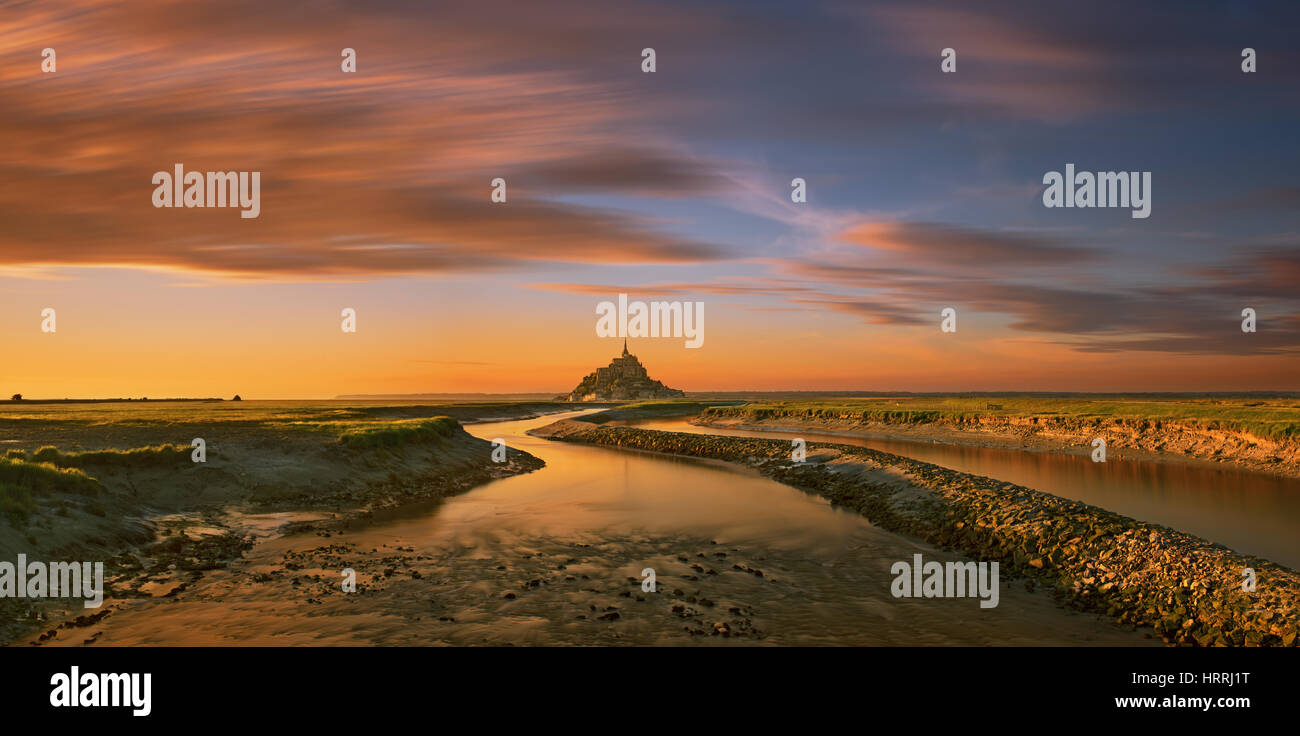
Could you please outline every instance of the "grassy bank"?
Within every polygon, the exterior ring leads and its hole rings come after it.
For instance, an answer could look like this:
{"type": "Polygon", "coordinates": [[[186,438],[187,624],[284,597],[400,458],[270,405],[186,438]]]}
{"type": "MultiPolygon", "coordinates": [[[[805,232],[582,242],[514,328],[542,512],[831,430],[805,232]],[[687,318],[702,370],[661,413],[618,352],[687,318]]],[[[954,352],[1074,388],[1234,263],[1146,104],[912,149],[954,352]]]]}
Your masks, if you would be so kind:
{"type": "Polygon", "coordinates": [[[736,406],[741,402],[727,401],[663,400],[652,400],[623,405],[585,416],[583,421],[598,424],[614,421],[628,421],[652,419],[667,419],[698,416],[715,407],[724,406],[736,406]]]}
{"type": "MultiPolygon", "coordinates": [[[[48,464],[61,468],[120,467],[125,468],[168,467],[191,461],[191,448],[168,444],[122,449],[109,449],[79,452],[63,452],[51,445],[42,446],[31,455],[32,462],[48,464]]],[[[7,452],[7,457],[25,459],[28,453],[22,449],[12,449],[7,452]]]]}
{"type": "MultiPolygon", "coordinates": [[[[12,559],[20,553],[42,560],[102,560],[108,563],[111,594],[123,597],[162,585],[179,586],[193,582],[184,575],[223,566],[226,552],[238,556],[243,541],[228,513],[311,510],[343,517],[457,494],[498,477],[537,469],[542,461],[510,448],[503,463],[492,462],[492,444],[468,434],[448,410],[470,421],[485,417],[532,416],[554,405],[487,403],[447,406],[326,406],[133,402],[129,404],[47,405],[0,413],[0,434],[9,445],[0,459],[0,559],[12,559]],[[203,438],[206,456],[196,463],[191,440],[203,438]],[[171,536],[158,546],[163,530],[171,536]],[[159,519],[185,519],[164,525],[159,519]]],[[[45,616],[56,616],[61,602],[0,599],[0,641],[10,640],[45,616]]]]}
{"type": "Polygon", "coordinates": [[[776,426],[916,437],[939,441],[1086,452],[1093,438],[1104,437],[1110,450],[1238,464],[1247,468],[1300,476],[1300,400],[1289,398],[1173,398],[980,396],[976,397],[891,397],[801,401],[760,402],[706,408],[700,413],[698,424],[776,426]]]}
{"type": "Polygon", "coordinates": [[[1099,425],[1106,422],[1143,427],[1161,427],[1165,422],[1211,430],[1228,430],[1248,433],[1256,437],[1275,440],[1300,437],[1300,399],[1198,399],[1096,398],[982,397],[889,397],[856,399],[749,403],[731,407],[716,407],[705,410],[704,416],[744,418],[755,420],[783,418],[837,419],[890,423],[922,423],[946,421],[961,424],[987,419],[1038,419],[1041,423],[1064,422],[1099,425]]]}
{"type": "Polygon", "coordinates": [[[233,504],[264,506],[380,503],[400,485],[418,485],[416,478],[456,472],[472,477],[475,470],[490,466],[491,444],[467,434],[459,423],[487,417],[527,417],[564,408],[550,403],[470,402],[452,405],[345,406],[291,402],[285,404],[164,402],[133,402],[121,404],[43,405],[0,412],[0,435],[8,444],[0,461],[0,510],[21,533],[17,538],[0,530],[0,552],[19,551],[28,532],[40,539],[83,538],[91,548],[109,532],[100,521],[103,509],[127,513],[127,509],[146,505],[162,512],[233,504]],[[202,438],[206,456],[198,463],[191,442],[202,438]],[[80,525],[80,534],[57,534],[55,529],[80,525]],[[98,505],[87,504],[87,497],[99,497],[98,505]]]}
{"type": "Polygon", "coordinates": [[[383,447],[399,448],[412,443],[440,443],[460,430],[460,426],[453,418],[442,416],[430,419],[416,420],[401,420],[375,426],[361,427],[346,427],[342,431],[338,440],[348,447],[355,449],[383,447]]]}

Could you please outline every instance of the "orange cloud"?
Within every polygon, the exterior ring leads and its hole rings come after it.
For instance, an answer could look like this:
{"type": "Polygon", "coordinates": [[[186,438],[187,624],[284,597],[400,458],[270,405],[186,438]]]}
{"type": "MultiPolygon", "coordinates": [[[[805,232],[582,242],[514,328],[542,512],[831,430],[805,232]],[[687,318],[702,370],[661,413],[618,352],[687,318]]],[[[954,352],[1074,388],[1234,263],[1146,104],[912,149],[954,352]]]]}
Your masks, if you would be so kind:
{"type": "Polygon", "coordinates": [[[286,279],[519,268],[538,262],[627,263],[688,263],[722,258],[725,249],[662,231],[653,220],[623,211],[562,203],[559,196],[596,189],[669,197],[710,190],[721,181],[708,164],[637,128],[617,85],[579,78],[573,71],[516,63],[529,52],[496,39],[482,13],[452,21],[436,12],[396,14],[342,6],[284,23],[268,23],[265,16],[288,12],[257,4],[258,14],[241,15],[242,4],[58,2],[23,6],[0,19],[0,138],[21,142],[0,159],[1,265],[118,265],[195,270],[237,277],[286,279]],[[248,221],[227,210],[154,209],[150,176],[177,163],[192,171],[261,171],[262,216],[248,221]],[[58,73],[41,74],[36,51],[49,44],[58,51],[58,73]],[[358,48],[358,74],[340,72],[340,48],[358,48]],[[508,204],[490,203],[491,179],[507,177],[508,204]],[[458,36],[446,27],[458,23],[482,35],[458,36]]]}

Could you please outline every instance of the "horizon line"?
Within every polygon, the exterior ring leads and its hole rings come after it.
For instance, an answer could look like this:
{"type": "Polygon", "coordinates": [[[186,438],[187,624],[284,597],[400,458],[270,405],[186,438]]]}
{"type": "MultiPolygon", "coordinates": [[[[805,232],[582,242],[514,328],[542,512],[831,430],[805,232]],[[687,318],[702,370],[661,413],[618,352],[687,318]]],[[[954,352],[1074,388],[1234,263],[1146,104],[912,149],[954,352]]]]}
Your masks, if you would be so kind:
{"type": "MultiPolygon", "coordinates": [[[[769,397],[786,395],[880,397],[971,397],[978,396],[999,397],[1016,396],[1039,397],[1157,397],[1180,398],[1300,398],[1300,391],[1249,390],[1243,391],[1017,391],[980,390],[976,391],[877,391],[857,389],[839,390],[817,390],[789,389],[785,390],[741,390],[687,391],[682,399],[769,397]]],[[[565,396],[568,392],[519,391],[515,392],[435,392],[372,394],[345,394],[330,396],[277,396],[246,398],[240,395],[238,401],[335,401],[429,400],[477,397],[551,401],[576,404],[644,401],[648,399],[613,399],[589,402],[561,401],[555,397],[565,396]]],[[[210,402],[233,403],[236,398],[212,397],[121,397],[31,398],[25,397],[21,399],[0,399],[0,404],[12,405],[62,403],[120,403],[210,402]]]]}

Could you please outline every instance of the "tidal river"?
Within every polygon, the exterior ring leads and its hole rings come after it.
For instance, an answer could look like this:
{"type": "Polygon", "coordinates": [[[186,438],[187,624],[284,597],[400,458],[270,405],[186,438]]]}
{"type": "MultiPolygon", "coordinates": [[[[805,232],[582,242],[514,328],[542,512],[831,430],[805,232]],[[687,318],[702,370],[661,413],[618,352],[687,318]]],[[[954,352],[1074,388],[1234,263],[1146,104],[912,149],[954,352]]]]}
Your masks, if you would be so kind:
{"type": "Polygon", "coordinates": [[[1094,463],[1086,453],[1080,455],[831,434],[794,430],[759,431],[695,426],[682,419],[625,422],[621,424],[655,430],[788,439],[800,436],[809,442],[828,442],[864,446],[964,472],[1010,482],[1066,498],[1077,500],[1143,521],[1160,524],[1228,546],[1238,552],[1254,555],[1300,570],[1300,543],[1296,536],[1300,525],[1300,480],[1199,463],[1142,461],[1112,457],[1105,463],[1094,463]]]}
{"type": "Polygon", "coordinates": [[[893,598],[891,565],[920,553],[927,562],[961,558],[873,527],[864,518],[744,469],[724,464],[543,440],[525,433],[567,415],[467,426],[482,439],[500,438],[547,461],[537,472],[495,481],[435,505],[417,508],[356,524],[341,532],[283,536],[274,531],[289,515],[249,516],[242,523],[261,537],[242,562],[210,574],[178,597],[117,602],[97,644],[631,644],[888,645],[933,644],[998,645],[1068,644],[1153,645],[1158,643],[1098,616],[1059,609],[1046,591],[1029,592],[1022,581],[1001,580],[996,608],[980,608],[979,598],[893,598]],[[360,592],[340,593],[341,569],[357,571],[360,592]],[[644,592],[641,584],[647,568],[655,572],[657,591],[644,592]]]}

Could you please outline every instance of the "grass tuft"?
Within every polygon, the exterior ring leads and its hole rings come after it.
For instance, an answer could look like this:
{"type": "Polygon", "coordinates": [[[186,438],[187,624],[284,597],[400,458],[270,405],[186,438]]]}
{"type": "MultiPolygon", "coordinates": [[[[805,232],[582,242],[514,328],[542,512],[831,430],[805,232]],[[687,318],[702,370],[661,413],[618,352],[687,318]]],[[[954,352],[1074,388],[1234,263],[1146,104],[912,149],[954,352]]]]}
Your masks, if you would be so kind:
{"type": "Polygon", "coordinates": [[[12,525],[19,526],[25,524],[29,514],[36,509],[36,505],[32,497],[30,489],[5,482],[0,482],[0,514],[8,518],[12,525]]]}
{"type": "Polygon", "coordinates": [[[0,459],[0,513],[9,518],[11,522],[18,524],[25,522],[29,514],[36,510],[35,498],[54,492],[64,492],[93,497],[98,495],[102,487],[97,480],[74,468],[61,468],[49,463],[32,462],[6,457],[0,459]]]}
{"type": "Polygon", "coordinates": [[[26,488],[38,496],[53,492],[69,492],[89,496],[97,496],[102,486],[97,480],[85,474],[82,470],[74,468],[62,468],[49,463],[21,461],[0,457],[0,483],[26,488]]]}
{"type": "Polygon", "coordinates": [[[339,441],[347,447],[355,449],[380,448],[398,448],[410,443],[437,441],[450,437],[460,428],[459,422],[449,417],[442,416],[429,419],[390,422],[383,425],[348,429],[340,435],[339,441]]]}
{"type": "Polygon", "coordinates": [[[104,466],[133,468],[170,467],[185,462],[189,462],[191,458],[191,448],[168,443],[162,445],[133,448],[125,450],[111,449],[90,451],[75,453],[64,453],[52,446],[42,446],[33,455],[32,460],[39,463],[47,463],[62,468],[78,468],[90,466],[104,466]]]}

